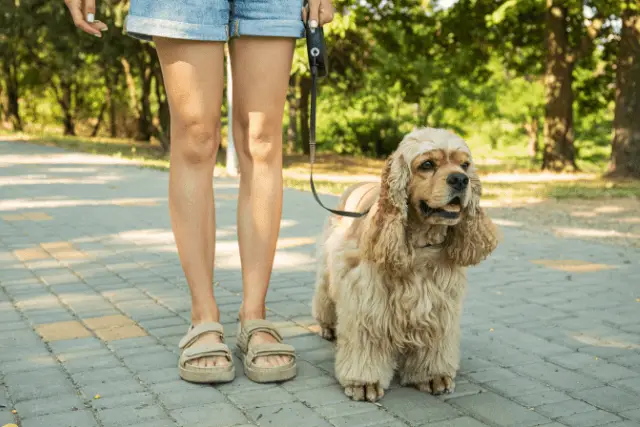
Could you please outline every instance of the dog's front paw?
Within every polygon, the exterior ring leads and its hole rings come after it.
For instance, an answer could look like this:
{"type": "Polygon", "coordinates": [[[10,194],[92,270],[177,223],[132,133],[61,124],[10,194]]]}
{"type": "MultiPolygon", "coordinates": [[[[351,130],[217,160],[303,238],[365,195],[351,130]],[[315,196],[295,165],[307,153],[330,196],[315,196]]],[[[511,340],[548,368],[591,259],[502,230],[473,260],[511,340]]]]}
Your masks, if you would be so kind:
{"type": "Polygon", "coordinates": [[[334,328],[326,327],[321,327],[320,334],[321,337],[329,341],[333,341],[336,337],[336,333],[334,328]]]}
{"type": "Polygon", "coordinates": [[[367,383],[352,381],[349,384],[345,385],[345,394],[352,399],[356,401],[361,401],[366,400],[371,402],[375,402],[384,396],[384,390],[380,384],[381,383],[367,383]]]}
{"type": "Polygon", "coordinates": [[[431,378],[425,382],[415,384],[415,386],[418,390],[430,393],[434,395],[449,394],[453,392],[455,387],[455,382],[450,376],[446,375],[436,375],[431,378]]]}

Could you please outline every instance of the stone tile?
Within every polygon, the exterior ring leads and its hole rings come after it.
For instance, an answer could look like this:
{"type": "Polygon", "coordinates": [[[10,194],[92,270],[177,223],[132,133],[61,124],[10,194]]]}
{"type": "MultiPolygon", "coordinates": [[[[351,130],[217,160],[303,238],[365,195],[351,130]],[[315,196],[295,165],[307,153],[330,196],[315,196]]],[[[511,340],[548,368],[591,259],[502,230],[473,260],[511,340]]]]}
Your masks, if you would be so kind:
{"type": "Polygon", "coordinates": [[[571,371],[556,365],[544,362],[542,363],[528,364],[512,368],[520,374],[528,376],[563,391],[569,391],[582,390],[595,387],[603,384],[599,381],[585,375],[571,371]]]}
{"type": "Polygon", "coordinates": [[[549,390],[547,391],[539,392],[517,396],[513,396],[512,399],[518,403],[526,407],[533,407],[560,402],[567,401],[573,399],[565,393],[553,390],[549,390]]]}
{"type": "Polygon", "coordinates": [[[144,392],[146,393],[119,394],[111,396],[95,398],[91,401],[91,406],[97,410],[134,406],[138,406],[142,407],[154,403],[153,394],[144,392]]]}
{"type": "Polygon", "coordinates": [[[299,427],[304,425],[306,427],[329,427],[332,425],[322,418],[316,413],[299,402],[289,404],[270,406],[252,409],[247,412],[250,417],[261,425],[271,425],[281,427],[299,427]]]}
{"type": "Polygon", "coordinates": [[[572,393],[572,396],[585,401],[599,408],[615,412],[623,411],[640,408],[640,396],[609,386],[601,387],[572,393]]]}
{"type": "Polygon", "coordinates": [[[228,396],[229,400],[239,408],[244,410],[268,406],[291,403],[296,401],[295,397],[281,387],[274,387],[266,393],[262,390],[256,391],[250,391],[243,393],[237,393],[228,396]]]}
{"type": "Polygon", "coordinates": [[[97,385],[111,382],[115,382],[127,379],[131,379],[132,374],[129,370],[122,366],[117,366],[115,367],[105,368],[79,372],[72,374],[72,380],[81,387],[97,384],[97,385]]]}
{"type": "Polygon", "coordinates": [[[77,394],[73,393],[72,394],[62,395],[57,395],[50,397],[33,400],[28,400],[20,402],[15,405],[15,408],[20,416],[21,420],[45,415],[76,411],[84,407],[82,400],[77,394]]]}
{"type": "Polygon", "coordinates": [[[86,329],[79,321],[64,321],[63,322],[59,322],[40,325],[36,327],[36,332],[41,336],[43,340],[47,342],[73,339],[91,337],[91,332],[86,329]]]}
{"type": "MultiPolygon", "coordinates": [[[[164,410],[158,405],[142,405],[139,408],[134,406],[130,407],[121,407],[97,411],[96,414],[102,423],[103,427],[129,427],[138,423],[152,419],[156,419],[166,417],[164,410]]],[[[166,424],[171,426],[176,424],[166,424]]]]}
{"type": "Polygon", "coordinates": [[[138,393],[146,391],[144,387],[136,380],[129,377],[130,378],[111,379],[107,379],[103,382],[92,382],[80,388],[81,392],[87,399],[91,399],[98,395],[102,398],[116,397],[122,395],[134,393],[138,393]]]}
{"type": "Polygon", "coordinates": [[[382,406],[394,415],[411,423],[419,423],[432,422],[455,418],[462,415],[456,408],[447,403],[441,401],[432,395],[410,388],[400,388],[393,390],[389,390],[380,402],[382,406]]]}
{"type": "Polygon", "coordinates": [[[568,417],[575,414],[593,411],[597,409],[591,405],[578,400],[569,400],[560,402],[547,404],[536,407],[535,411],[543,415],[553,419],[563,417],[568,417]]]}
{"type": "Polygon", "coordinates": [[[19,402],[27,400],[33,400],[51,397],[52,396],[73,394],[73,390],[72,385],[61,370],[57,368],[49,368],[30,372],[22,372],[5,375],[4,382],[8,387],[14,402],[19,402]]]}
{"type": "Polygon", "coordinates": [[[55,426],[74,427],[98,427],[98,424],[90,411],[84,410],[78,410],[80,411],[75,411],[58,414],[48,415],[26,419],[21,423],[21,427],[51,427],[55,426]]]}
{"type": "MultiPolygon", "coordinates": [[[[171,416],[176,419],[180,427],[192,427],[197,425],[199,427],[226,427],[244,423],[248,421],[246,417],[236,408],[233,405],[225,403],[214,403],[216,404],[200,405],[171,411],[171,416]],[[215,413],[215,417],[211,416],[215,413]]],[[[284,427],[283,425],[278,427],[284,427]]]]}
{"type": "Polygon", "coordinates": [[[350,401],[349,397],[345,396],[344,390],[339,384],[334,384],[327,387],[307,389],[305,390],[294,392],[294,395],[302,402],[312,407],[316,407],[343,402],[350,401]]]}
{"type": "MultiPolygon", "coordinates": [[[[349,399],[343,402],[319,406],[314,408],[315,412],[328,419],[343,416],[349,416],[373,411],[378,407],[369,402],[355,401],[349,399]]],[[[308,404],[308,401],[303,401],[304,404],[308,404]]]]}
{"type": "Polygon", "coordinates": [[[621,418],[611,413],[600,410],[595,410],[597,411],[586,412],[573,415],[566,417],[562,417],[556,420],[561,424],[573,427],[592,427],[606,424],[621,420],[621,418]]]}
{"type": "Polygon", "coordinates": [[[535,426],[542,424],[549,420],[545,417],[502,397],[489,392],[455,399],[450,401],[456,406],[468,412],[476,418],[487,421],[498,426],[512,426],[516,425],[520,427],[535,426]]]}
{"type": "Polygon", "coordinates": [[[356,414],[340,416],[329,419],[330,424],[337,427],[358,427],[379,426],[381,425],[388,426],[397,421],[399,421],[390,414],[379,408],[372,406],[372,409],[368,412],[356,414]]]}
{"type": "Polygon", "coordinates": [[[462,417],[451,420],[443,421],[442,422],[432,423],[428,424],[428,426],[433,427],[488,427],[488,425],[469,417],[462,417]]]}

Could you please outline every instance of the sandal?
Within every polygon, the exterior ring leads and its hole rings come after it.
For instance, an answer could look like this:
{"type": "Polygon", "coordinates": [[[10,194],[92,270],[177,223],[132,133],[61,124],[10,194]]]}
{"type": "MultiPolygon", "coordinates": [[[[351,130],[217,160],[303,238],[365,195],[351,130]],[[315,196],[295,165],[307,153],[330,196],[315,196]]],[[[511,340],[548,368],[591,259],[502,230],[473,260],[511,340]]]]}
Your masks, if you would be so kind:
{"type": "Polygon", "coordinates": [[[238,325],[237,343],[238,347],[244,355],[244,369],[247,377],[254,382],[261,383],[285,381],[290,379],[296,376],[296,358],[295,349],[290,345],[282,343],[282,338],[272,323],[266,320],[259,319],[257,320],[249,320],[238,325]],[[277,355],[284,356],[288,356],[292,359],[286,364],[272,367],[260,367],[255,365],[254,361],[257,357],[272,356],[277,355]],[[270,334],[279,342],[275,343],[253,344],[249,347],[249,343],[252,335],[257,332],[264,332],[270,334]]]}
{"type": "Polygon", "coordinates": [[[210,383],[227,382],[232,381],[235,377],[235,369],[233,365],[232,354],[228,347],[224,342],[224,333],[222,325],[216,322],[209,322],[200,324],[196,326],[191,326],[186,334],[179,343],[179,347],[182,351],[178,364],[181,378],[187,381],[197,383],[210,383]],[[230,361],[229,365],[225,366],[197,367],[187,363],[202,357],[225,357],[230,361]],[[190,347],[201,335],[206,333],[215,333],[219,335],[222,343],[202,344],[190,347]]]}

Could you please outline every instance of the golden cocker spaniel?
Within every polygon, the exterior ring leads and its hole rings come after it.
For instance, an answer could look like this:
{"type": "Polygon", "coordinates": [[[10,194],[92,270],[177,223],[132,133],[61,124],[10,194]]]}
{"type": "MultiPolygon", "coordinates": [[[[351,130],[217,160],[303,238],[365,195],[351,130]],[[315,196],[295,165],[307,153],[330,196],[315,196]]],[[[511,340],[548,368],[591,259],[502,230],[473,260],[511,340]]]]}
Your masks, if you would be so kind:
{"type": "Polygon", "coordinates": [[[316,288],[312,303],[314,316],[321,327],[321,334],[328,339],[336,338],[335,375],[349,397],[355,400],[375,401],[382,397],[397,371],[401,383],[435,394],[452,393],[459,364],[460,321],[462,302],[467,282],[466,267],[481,262],[498,246],[499,231],[480,206],[481,186],[469,148],[463,139],[444,129],[422,128],[408,134],[386,162],[380,184],[369,183],[352,186],[342,196],[339,209],[361,211],[371,208],[363,218],[331,217],[318,247],[318,266],[316,288]]]}

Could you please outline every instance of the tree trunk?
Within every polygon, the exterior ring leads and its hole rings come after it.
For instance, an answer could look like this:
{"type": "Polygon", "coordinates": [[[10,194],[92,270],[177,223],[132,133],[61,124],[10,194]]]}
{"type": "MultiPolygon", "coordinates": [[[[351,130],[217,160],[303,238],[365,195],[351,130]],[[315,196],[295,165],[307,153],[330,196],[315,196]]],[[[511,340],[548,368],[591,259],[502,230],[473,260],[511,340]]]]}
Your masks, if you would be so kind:
{"type": "Polygon", "coordinates": [[[102,106],[98,116],[96,124],[93,129],[91,135],[91,137],[96,137],[99,131],[101,125],[103,121],[105,112],[107,108],[108,102],[106,99],[102,106]]]}
{"type": "Polygon", "coordinates": [[[7,88],[7,120],[11,122],[14,130],[21,131],[23,130],[23,126],[20,114],[19,103],[19,85],[17,77],[17,73],[16,64],[6,60],[3,65],[5,76],[5,80],[7,88]]]}
{"type": "Polygon", "coordinates": [[[163,151],[163,155],[168,153],[170,148],[170,114],[166,92],[164,86],[160,66],[155,66],[153,76],[155,80],[155,87],[156,97],[159,103],[158,112],[160,127],[158,138],[161,144],[163,151]]]}
{"type": "Polygon", "coordinates": [[[287,143],[287,150],[290,154],[295,152],[298,144],[298,134],[297,117],[298,100],[296,95],[297,77],[295,74],[290,77],[287,97],[288,105],[288,118],[287,143]]]}
{"type": "Polygon", "coordinates": [[[104,75],[106,90],[106,103],[108,104],[109,118],[109,133],[112,138],[115,138],[117,135],[116,109],[116,105],[114,97],[114,88],[117,87],[119,76],[117,73],[113,82],[106,64],[105,64],[105,77],[104,75]]]}
{"type": "Polygon", "coordinates": [[[73,116],[72,108],[73,108],[72,102],[73,94],[72,84],[65,82],[61,82],[61,89],[62,93],[59,102],[63,110],[63,115],[64,135],[71,136],[75,136],[75,124],[73,116]]]}
{"type": "Polygon", "coordinates": [[[532,165],[536,164],[536,159],[538,152],[538,141],[539,123],[537,117],[533,116],[528,122],[525,122],[524,127],[528,137],[528,153],[532,165]]]}
{"type": "Polygon", "coordinates": [[[631,9],[633,0],[626,0],[624,9],[621,16],[622,26],[616,68],[616,86],[614,124],[614,136],[612,142],[612,152],[609,176],[640,178],[640,12],[637,8],[631,9]]]}
{"type": "MultiPolygon", "coordinates": [[[[131,72],[131,66],[127,60],[123,57],[120,59],[122,64],[126,81],[129,97],[129,108],[134,114],[136,121],[139,121],[140,115],[140,111],[137,100],[137,95],[136,93],[137,89],[135,81],[131,72]]],[[[126,133],[129,134],[129,132],[126,133]]]]}
{"type": "Polygon", "coordinates": [[[310,134],[309,123],[309,117],[310,95],[312,82],[310,77],[306,76],[302,76],[299,80],[300,90],[300,106],[299,111],[300,115],[300,119],[301,141],[304,154],[308,155],[310,150],[309,143],[310,134]]]}
{"type": "Polygon", "coordinates": [[[152,128],[151,105],[150,98],[151,94],[152,72],[151,65],[144,59],[141,64],[142,68],[142,91],[140,101],[141,106],[139,119],[138,120],[138,135],[136,136],[136,140],[143,141],[148,141],[152,134],[152,128]]]}
{"type": "Polygon", "coordinates": [[[546,57],[545,90],[546,99],[544,133],[545,142],[542,168],[557,171],[569,169],[578,170],[575,160],[573,117],[573,101],[572,82],[573,64],[570,58],[570,49],[567,30],[567,5],[561,0],[547,0],[546,21],[546,57]]]}

